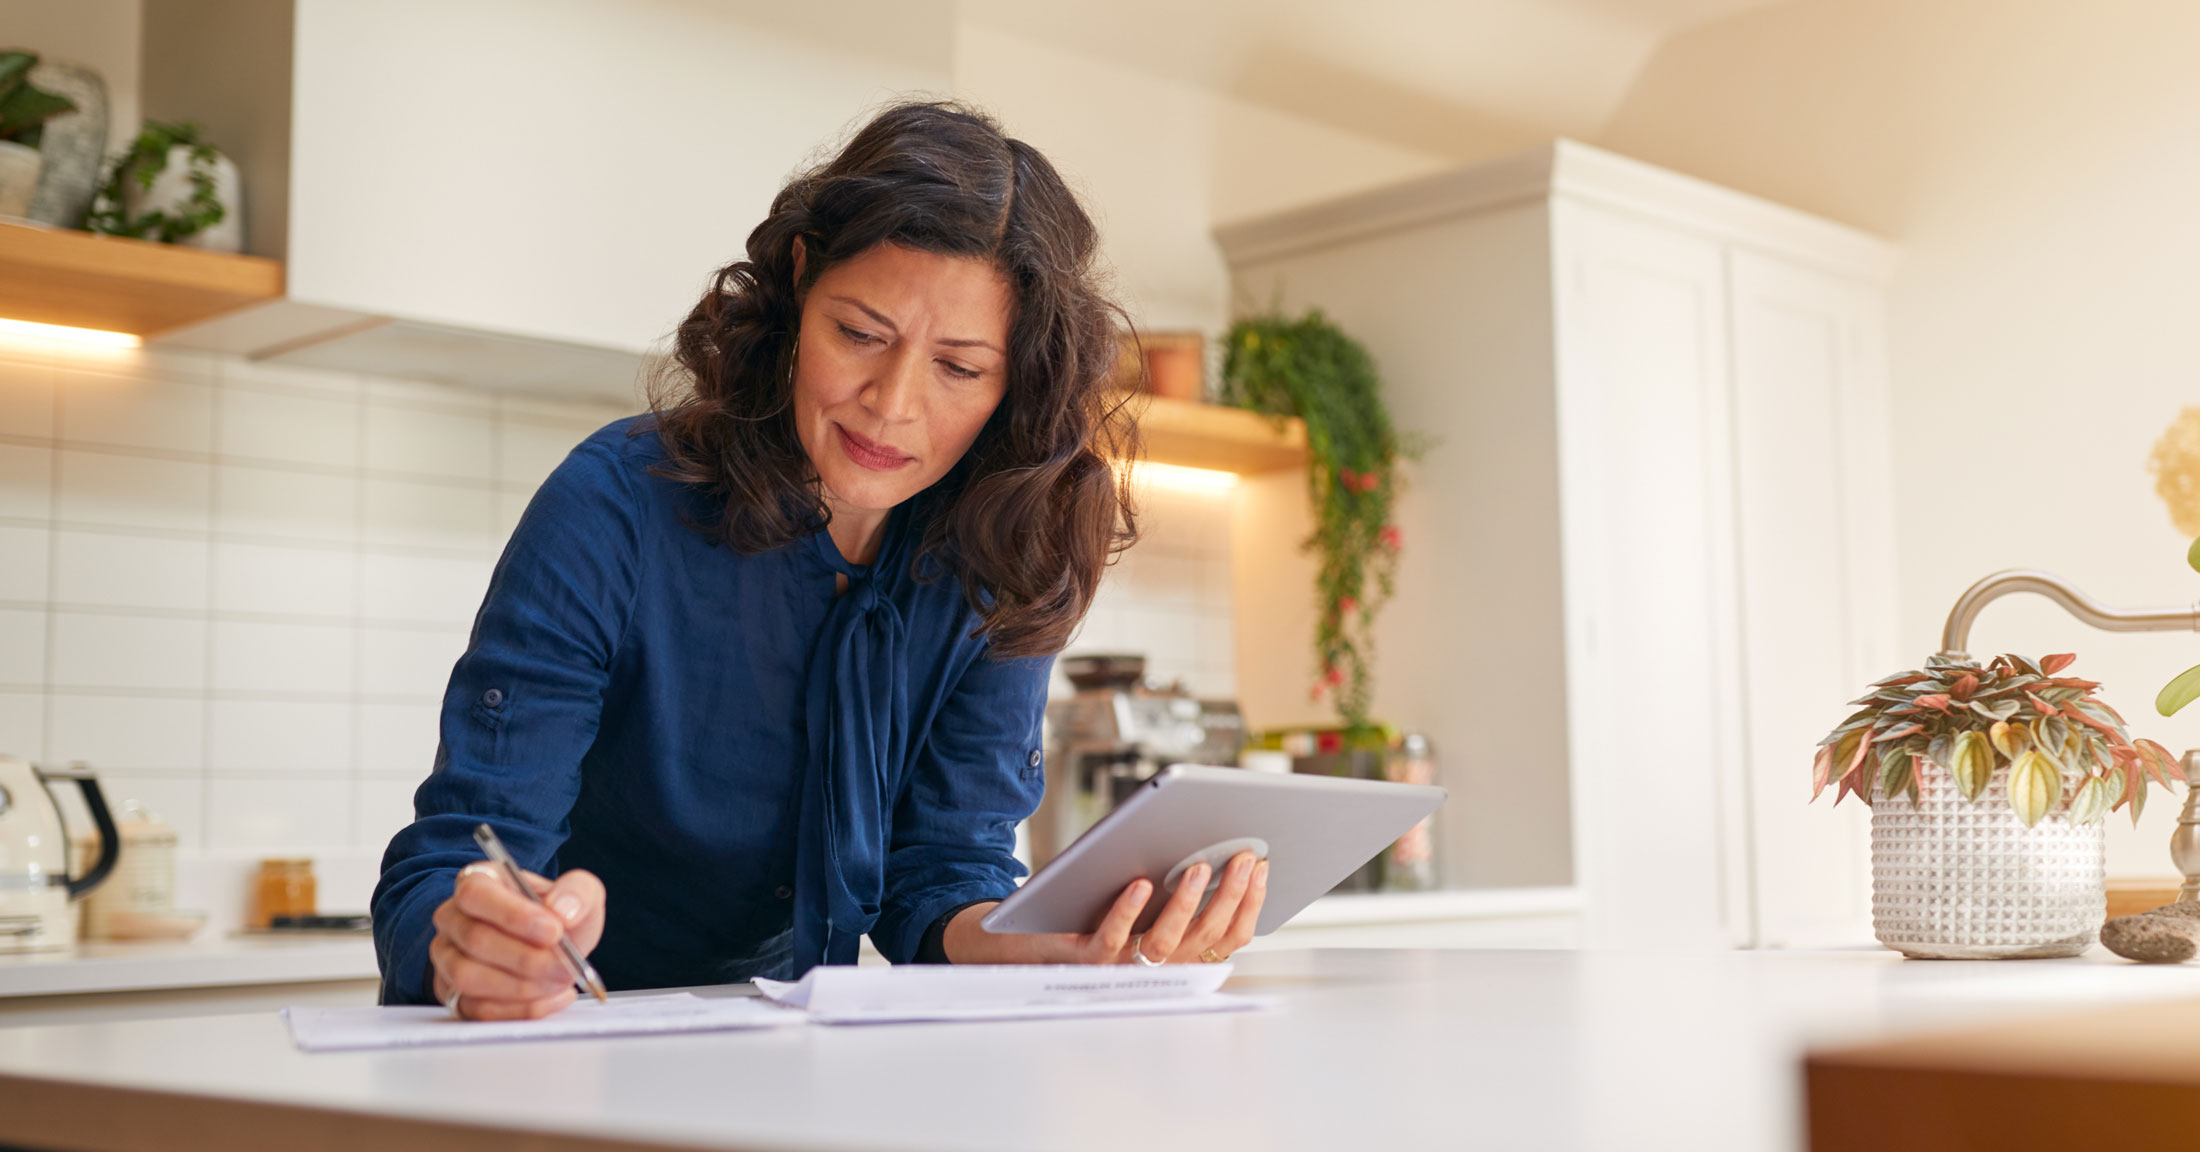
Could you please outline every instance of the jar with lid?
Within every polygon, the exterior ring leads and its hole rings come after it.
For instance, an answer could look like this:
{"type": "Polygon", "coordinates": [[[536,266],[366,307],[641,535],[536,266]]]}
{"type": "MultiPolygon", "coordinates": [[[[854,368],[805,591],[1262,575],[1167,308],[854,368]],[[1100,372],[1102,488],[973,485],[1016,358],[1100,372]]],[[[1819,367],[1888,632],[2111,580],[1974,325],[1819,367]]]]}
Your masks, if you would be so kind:
{"type": "Polygon", "coordinates": [[[275,916],[314,916],[317,906],[316,882],[310,859],[264,859],[260,863],[254,883],[249,928],[267,930],[275,916]]]}
{"type": "MultiPolygon", "coordinates": [[[[106,882],[94,889],[83,901],[82,934],[86,939],[121,939],[145,936],[152,922],[173,916],[178,831],[135,800],[125,801],[115,821],[120,844],[116,866],[106,882]]],[[[73,846],[83,862],[98,858],[99,838],[95,831],[79,836],[73,846]]]]}
{"type": "MultiPolygon", "coordinates": [[[[1435,847],[1434,813],[1396,840],[1383,854],[1382,885],[1386,891],[1424,891],[1438,887],[1435,847]]],[[[1384,778],[1394,782],[1426,785],[1436,783],[1437,767],[1431,742],[1423,733],[1407,732],[1388,750],[1383,767],[1384,778]]]]}

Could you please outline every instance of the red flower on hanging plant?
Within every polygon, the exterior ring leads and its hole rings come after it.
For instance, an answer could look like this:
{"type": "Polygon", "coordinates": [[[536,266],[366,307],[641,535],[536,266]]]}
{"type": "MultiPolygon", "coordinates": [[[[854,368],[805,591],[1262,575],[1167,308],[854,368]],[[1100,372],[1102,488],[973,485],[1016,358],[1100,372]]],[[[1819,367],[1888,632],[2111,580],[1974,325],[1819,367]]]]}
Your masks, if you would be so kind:
{"type": "Polygon", "coordinates": [[[1331,665],[1326,669],[1324,680],[1328,686],[1334,687],[1342,684],[1344,677],[1343,671],[1339,666],[1331,665]]]}
{"type": "Polygon", "coordinates": [[[1396,525],[1387,525],[1379,531],[1377,538],[1378,542],[1382,547],[1395,551],[1402,547],[1402,533],[1396,525]]]}
{"type": "Polygon", "coordinates": [[[1356,598],[1350,595],[1346,595],[1339,598],[1337,602],[1337,610],[1340,616],[1350,616],[1358,610],[1358,602],[1356,598]]]}

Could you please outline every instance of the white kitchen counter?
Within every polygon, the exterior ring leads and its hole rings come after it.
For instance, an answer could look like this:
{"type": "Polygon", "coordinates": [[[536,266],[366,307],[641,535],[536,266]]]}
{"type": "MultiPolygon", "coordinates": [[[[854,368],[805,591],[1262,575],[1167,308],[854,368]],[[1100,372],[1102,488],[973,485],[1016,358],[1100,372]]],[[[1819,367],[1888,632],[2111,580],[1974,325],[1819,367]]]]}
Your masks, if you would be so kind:
{"type": "Polygon", "coordinates": [[[202,933],[202,939],[182,942],[86,942],[71,951],[0,955],[0,998],[369,979],[379,976],[372,940],[364,933],[320,933],[231,936],[202,933]]]}
{"type": "Polygon", "coordinates": [[[1418,923],[1578,915],[1582,906],[1579,890],[1569,887],[1456,889],[1415,892],[1350,893],[1320,897],[1294,917],[1281,930],[1379,924],[1418,923]]]}
{"type": "Polygon", "coordinates": [[[2136,967],[2101,954],[2063,961],[1916,962],[1880,950],[1679,954],[1557,951],[1268,951],[1243,957],[1231,989],[1277,996],[1274,1009],[1228,1015],[841,1028],[314,1055],[296,1053],[276,1013],[0,1029],[0,1110],[9,1143],[130,1149],[353,1147],[598,1150],[625,1142],[694,1149],[1199,1149],[1455,1148],[1775,1152],[1801,1147],[1800,1056],[1806,1046],[2121,1002],[2200,997],[2200,966],[2136,967]]]}
{"type": "MultiPolygon", "coordinates": [[[[217,936],[208,931],[192,942],[85,943],[74,951],[0,955],[0,998],[374,979],[378,974],[371,938],[363,934],[217,936]]],[[[1570,943],[1572,921],[1580,908],[1578,893],[1569,887],[1339,895],[1318,899],[1274,936],[1260,941],[1262,949],[1338,945],[1363,940],[1371,944],[1424,943],[1424,936],[1402,935],[1395,929],[1408,926],[1437,932],[1426,943],[1515,946],[1570,943]],[[1532,926],[1535,937],[1522,937],[1522,925],[1532,926]],[[1463,931],[1484,933],[1454,939],[1463,931]]]]}

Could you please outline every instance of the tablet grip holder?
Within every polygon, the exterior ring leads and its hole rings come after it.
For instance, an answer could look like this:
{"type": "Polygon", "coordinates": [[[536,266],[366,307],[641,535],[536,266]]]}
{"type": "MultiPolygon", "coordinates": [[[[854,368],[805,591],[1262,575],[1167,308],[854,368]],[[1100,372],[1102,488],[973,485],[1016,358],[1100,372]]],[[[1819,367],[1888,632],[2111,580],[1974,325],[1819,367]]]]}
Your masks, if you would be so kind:
{"type": "Polygon", "coordinates": [[[1228,861],[1240,852],[1251,851],[1258,861],[1268,859],[1269,847],[1264,839],[1257,837],[1242,837],[1222,841],[1199,850],[1187,856],[1168,871],[1161,885],[1159,898],[1165,900],[1175,891],[1183,875],[1196,864],[1205,863],[1209,868],[1209,876],[1200,904],[1201,911],[1220,884],[1224,867],[1228,861]]]}

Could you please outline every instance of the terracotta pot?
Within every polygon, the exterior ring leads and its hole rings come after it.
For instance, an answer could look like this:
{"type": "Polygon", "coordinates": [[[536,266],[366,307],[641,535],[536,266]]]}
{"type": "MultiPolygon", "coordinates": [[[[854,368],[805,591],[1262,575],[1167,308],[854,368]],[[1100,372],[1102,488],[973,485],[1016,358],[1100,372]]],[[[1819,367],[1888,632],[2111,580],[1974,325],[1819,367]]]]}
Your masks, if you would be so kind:
{"type": "Polygon", "coordinates": [[[1147,348],[1147,367],[1150,391],[1157,396],[1196,402],[1203,399],[1202,350],[1197,345],[1157,344],[1147,348]]]}

